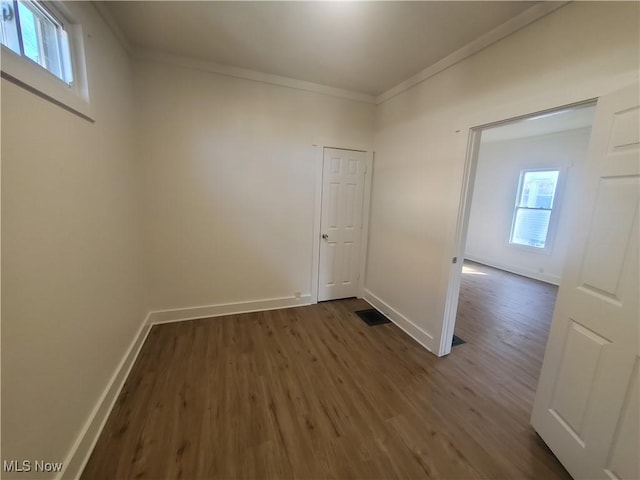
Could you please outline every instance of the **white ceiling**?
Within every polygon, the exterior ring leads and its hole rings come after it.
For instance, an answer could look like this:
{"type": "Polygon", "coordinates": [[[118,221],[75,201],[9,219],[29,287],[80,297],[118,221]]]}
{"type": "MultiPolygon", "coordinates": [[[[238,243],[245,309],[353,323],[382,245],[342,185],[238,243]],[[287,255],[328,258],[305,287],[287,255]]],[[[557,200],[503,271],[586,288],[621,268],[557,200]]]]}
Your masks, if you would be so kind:
{"type": "Polygon", "coordinates": [[[585,106],[555,111],[497,126],[482,131],[481,142],[483,143],[501,141],[543,135],[582,128],[591,127],[595,111],[595,106],[585,106]]]}
{"type": "Polygon", "coordinates": [[[157,51],[306,81],[372,95],[379,95],[533,6],[536,2],[507,1],[433,2],[261,2],[122,1],[118,2],[101,2],[112,14],[125,36],[134,48],[157,51]]]}

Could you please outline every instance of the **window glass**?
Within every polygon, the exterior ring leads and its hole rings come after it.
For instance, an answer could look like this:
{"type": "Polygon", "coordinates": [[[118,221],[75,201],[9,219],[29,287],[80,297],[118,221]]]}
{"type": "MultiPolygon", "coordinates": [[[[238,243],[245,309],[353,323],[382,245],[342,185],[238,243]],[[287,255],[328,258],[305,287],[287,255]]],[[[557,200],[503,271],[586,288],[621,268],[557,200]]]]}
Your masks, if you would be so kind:
{"type": "Polygon", "coordinates": [[[520,179],[513,220],[510,243],[543,249],[547,246],[550,220],[554,202],[559,173],[558,169],[548,171],[521,171],[520,179]]]}
{"type": "Polygon", "coordinates": [[[13,2],[2,2],[2,21],[0,25],[1,40],[2,44],[6,46],[16,53],[20,55],[20,45],[18,33],[17,24],[13,2]]]}
{"type": "Polygon", "coordinates": [[[67,84],[71,84],[73,80],[72,69],[70,64],[71,58],[67,37],[61,22],[57,21],[40,3],[33,1],[14,1],[12,2],[2,2],[2,43],[15,52],[31,60],[46,69],[67,84]]]}

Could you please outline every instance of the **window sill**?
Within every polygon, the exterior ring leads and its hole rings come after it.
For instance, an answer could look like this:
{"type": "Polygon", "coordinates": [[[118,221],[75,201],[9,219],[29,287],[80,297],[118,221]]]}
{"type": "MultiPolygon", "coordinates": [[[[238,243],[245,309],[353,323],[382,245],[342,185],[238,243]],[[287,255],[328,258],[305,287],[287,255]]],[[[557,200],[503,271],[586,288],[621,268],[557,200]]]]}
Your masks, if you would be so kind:
{"type": "Polygon", "coordinates": [[[88,100],[88,96],[82,94],[72,87],[68,86],[52,74],[27,58],[17,55],[8,48],[2,45],[0,68],[3,78],[50,102],[55,104],[91,122],[95,122],[95,113],[88,100]]]}
{"type": "Polygon", "coordinates": [[[547,245],[546,247],[542,248],[518,244],[509,242],[507,245],[508,247],[518,251],[536,254],[551,255],[552,251],[551,245],[547,245]]]}

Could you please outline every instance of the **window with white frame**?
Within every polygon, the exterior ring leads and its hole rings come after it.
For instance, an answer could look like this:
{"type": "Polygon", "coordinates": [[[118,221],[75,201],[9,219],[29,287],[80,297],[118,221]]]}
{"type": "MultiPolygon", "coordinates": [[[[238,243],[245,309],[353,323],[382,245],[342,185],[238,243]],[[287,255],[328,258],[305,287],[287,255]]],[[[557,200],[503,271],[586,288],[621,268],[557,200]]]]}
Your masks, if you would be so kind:
{"type": "Polygon", "coordinates": [[[46,3],[29,0],[2,1],[1,41],[4,45],[20,56],[28,58],[54,75],[68,85],[73,83],[73,72],[69,39],[62,20],[46,3]]]}
{"type": "Polygon", "coordinates": [[[87,18],[86,11],[89,7],[83,2],[42,1],[30,0],[0,0],[2,15],[0,23],[0,39],[2,54],[0,58],[0,67],[3,78],[91,122],[95,121],[95,113],[90,101],[89,84],[85,59],[84,31],[80,21],[87,18]]]}
{"type": "Polygon", "coordinates": [[[549,246],[550,224],[554,207],[559,175],[559,170],[525,170],[521,172],[513,217],[510,239],[511,244],[543,250],[549,246]]]}

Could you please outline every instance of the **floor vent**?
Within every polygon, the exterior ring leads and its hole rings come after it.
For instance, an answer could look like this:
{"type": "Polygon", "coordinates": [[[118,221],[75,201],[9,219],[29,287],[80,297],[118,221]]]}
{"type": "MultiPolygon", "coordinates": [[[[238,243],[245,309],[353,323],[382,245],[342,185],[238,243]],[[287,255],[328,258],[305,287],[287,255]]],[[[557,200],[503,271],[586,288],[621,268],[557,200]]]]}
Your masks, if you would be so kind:
{"type": "Polygon", "coordinates": [[[361,310],[355,312],[360,318],[370,326],[374,326],[383,324],[391,322],[390,320],[375,309],[369,309],[365,310],[361,310]]]}
{"type": "Polygon", "coordinates": [[[458,345],[460,345],[466,343],[465,341],[455,335],[453,337],[452,343],[452,347],[458,345]]]}

